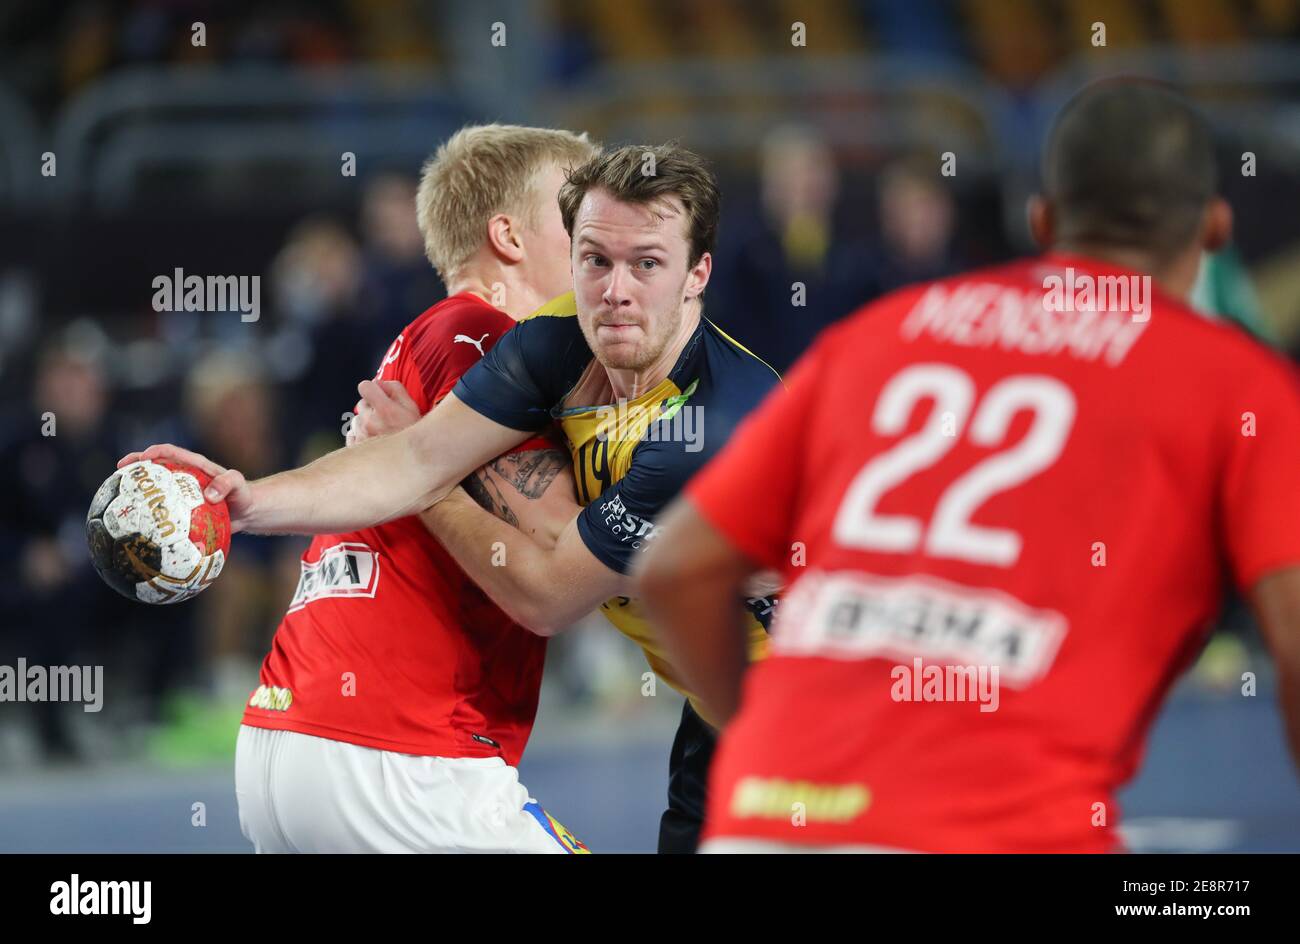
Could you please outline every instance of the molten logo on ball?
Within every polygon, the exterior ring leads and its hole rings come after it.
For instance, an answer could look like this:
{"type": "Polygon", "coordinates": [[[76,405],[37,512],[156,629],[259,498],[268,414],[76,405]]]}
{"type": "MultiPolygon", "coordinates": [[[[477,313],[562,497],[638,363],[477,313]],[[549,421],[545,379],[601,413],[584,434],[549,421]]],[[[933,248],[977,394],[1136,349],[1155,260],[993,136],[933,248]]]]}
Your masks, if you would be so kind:
{"type": "Polygon", "coordinates": [[[207,504],[202,494],[211,477],[181,462],[145,460],[127,465],[113,474],[96,492],[87,517],[87,536],[94,568],[109,585],[128,598],[151,604],[175,603],[195,595],[216,579],[223,567],[230,544],[230,518],[225,503],[207,504]]]}

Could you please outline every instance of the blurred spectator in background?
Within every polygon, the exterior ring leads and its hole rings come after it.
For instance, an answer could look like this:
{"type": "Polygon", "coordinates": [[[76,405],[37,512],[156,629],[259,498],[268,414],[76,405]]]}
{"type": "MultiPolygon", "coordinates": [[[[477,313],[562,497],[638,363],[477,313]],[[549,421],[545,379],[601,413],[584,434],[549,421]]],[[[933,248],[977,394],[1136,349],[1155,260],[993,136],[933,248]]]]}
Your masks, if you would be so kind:
{"type": "Polygon", "coordinates": [[[267,365],[275,380],[285,384],[287,423],[283,431],[291,463],[306,461],[342,445],[340,413],[356,403],[356,383],[373,375],[379,356],[372,353],[373,332],[357,313],[364,265],[358,244],[340,223],[329,217],[311,217],[296,225],[270,267],[271,288],[280,329],[267,348],[267,365]]]}
{"type": "Polygon", "coordinates": [[[878,293],[884,293],[907,284],[939,278],[961,270],[963,260],[954,259],[954,240],[956,228],[956,208],[954,198],[943,182],[936,159],[925,162],[918,160],[901,160],[886,167],[879,175],[878,184],[880,246],[874,260],[873,275],[878,293]]]}
{"type": "Polygon", "coordinates": [[[416,214],[416,181],[405,175],[390,173],[375,177],[366,187],[362,202],[360,224],[363,242],[363,272],[360,301],[362,315],[370,321],[372,364],[358,381],[371,375],[387,347],[407,324],[445,295],[445,290],[425,256],[423,239],[419,231],[416,214]]]}
{"type": "Polygon", "coordinates": [[[424,254],[424,243],[416,221],[414,179],[391,173],[377,176],[367,185],[359,213],[360,245],[340,222],[328,216],[309,217],[295,226],[270,268],[272,291],[280,328],[265,351],[272,380],[286,385],[290,463],[302,464],[341,446],[341,414],[356,404],[356,384],[373,376],[388,345],[412,320],[446,294],[424,254]]]}
{"type": "MultiPolygon", "coordinates": [[[[84,527],[87,499],[114,468],[116,444],[105,418],[108,394],[101,363],[88,354],[55,343],[41,355],[29,403],[6,420],[3,435],[4,464],[0,464],[4,540],[0,544],[8,579],[3,582],[4,636],[0,649],[0,661],[13,666],[18,656],[40,665],[77,664],[86,653],[88,615],[96,611],[104,586],[91,568],[85,549],[84,527]]],[[[68,728],[67,706],[44,701],[27,705],[47,759],[73,759],[78,752],[68,728]]]]}
{"type": "MultiPolygon", "coordinates": [[[[110,398],[104,351],[94,341],[103,337],[76,323],[53,339],[38,356],[29,399],[0,419],[0,495],[0,561],[8,578],[0,586],[0,662],[12,666],[20,656],[31,665],[104,665],[104,714],[119,721],[156,719],[163,694],[179,683],[188,666],[188,623],[183,612],[163,615],[163,607],[143,607],[121,598],[96,576],[85,548],[85,517],[90,498],[113,470],[124,444],[110,398]]],[[[71,760],[82,754],[85,746],[75,735],[73,721],[84,713],[81,705],[37,702],[4,707],[27,712],[47,760],[71,760]]]]}
{"type": "Polygon", "coordinates": [[[31,342],[37,331],[38,313],[40,309],[39,281],[36,273],[24,267],[16,266],[0,272],[0,402],[15,403],[24,397],[26,391],[23,385],[25,370],[31,359],[31,342]]]}
{"type": "Polygon", "coordinates": [[[707,314],[780,372],[788,368],[821,329],[871,298],[874,288],[866,262],[867,248],[854,232],[841,201],[839,173],[830,146],[820,134],[805,128],[785,125],[768,134],[761,145],[760,200],[757,210],[724,211],[724,231],[706,303],[707,314]]]}

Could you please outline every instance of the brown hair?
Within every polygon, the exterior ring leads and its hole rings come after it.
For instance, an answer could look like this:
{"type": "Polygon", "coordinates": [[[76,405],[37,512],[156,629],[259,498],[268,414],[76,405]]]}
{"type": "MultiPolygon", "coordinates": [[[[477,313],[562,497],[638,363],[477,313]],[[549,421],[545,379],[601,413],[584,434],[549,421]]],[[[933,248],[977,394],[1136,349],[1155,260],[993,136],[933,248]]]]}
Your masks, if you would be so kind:
{"type": "Polygon", "coordinates": [[[704,159],[692,151],[671,142],[658,146],[630,145],[600,153],[570,173],[559,193],[559,203],[564,224],[572,239],[576,214],[586,194],[592,189],[605,189],[620,201],[646,205],[674,196],[681,201],[687,214],[690,249],[689,265],[694,265],[704,253],[712,250],[717,231],[720,209],[720,194],[716,180],[704,159]]]}
{"type": "Polygon", "coordinates": [[[487,221],[498,212],[516,214],[531,224],[537,221],[539,207],[533,187],[538,174],[553,164],[565,170],[589,160],[598,148],[585,136],[568,131],[497,124],[464,127],[447,140],[424,165],[416,200],[418,220],[428,259],[445,282],[453,277],[485,241],[487,221]]]}

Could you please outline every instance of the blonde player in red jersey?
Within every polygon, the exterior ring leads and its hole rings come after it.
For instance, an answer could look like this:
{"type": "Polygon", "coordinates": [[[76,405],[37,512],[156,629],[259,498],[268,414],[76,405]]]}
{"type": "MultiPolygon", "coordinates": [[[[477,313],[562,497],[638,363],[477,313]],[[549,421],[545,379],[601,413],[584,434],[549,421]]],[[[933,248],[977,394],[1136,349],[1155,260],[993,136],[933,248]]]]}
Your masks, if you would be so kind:
{"type": "MultiPolygon", "coordinates": [[[[317,536],[303,557],[300,583],[261,669],[260,685],[248,701],[237,744],[236,781],[241,827],[258,852],[580,852],[586,848],[539,806],[520,783],[516,769],[537,709],[545,641],[507,616],[463,572],[416,515],[355,532],[317,536]]],[[[569,242],[555,199],[567,168],[583,163],[597,149],[584,138],[558,130],[491,125],[465,128],[448,140],[424,169],[417,210],[430,259],[447,285],[448,296],[411,323],[392,343],[374,380],[362,383],[425,414],[519,319],[570,287],[569,242]]],[[[543,545],[551,544],[576,507],[570,463],[562,448],[541,437],[524,443],[465,480],[484,505],[543,545]]],[[[372,419],[359,403],[348,444],[367,438],[372,419]]]]}
{"type": "Polygon", "coordinates": [[[640,587],[682,672],[717,716],[728,718],[711,774],[704,851],[884,850],[1014,852],[1112,851],[1120,848],[1115,792],[1137,770],[1146,734],[1170,685],[1200,650],[1229,580],[1251,600],[1275,659],[1291,748],[1300,759],[1300,391],[1291,366],[1234,328],[1205,320],[1184,303],[1202,256],[1228,239],[1232,213],[1218,196],[1210,130],[1188,104],[1157,85],[1108,82],[1083,91],[1058,117],[1044,155],[1045,196],[1030,205],[1033,233],[1050,251],[1041,257],[902,290],[868,306],[825,334],[715,460],[691,482],[644,561],[640,587]],[[779,567],[792,586],[774,621],[770,658],[745,671],[737,601],[746,576],[763,567],[779,567]]]}

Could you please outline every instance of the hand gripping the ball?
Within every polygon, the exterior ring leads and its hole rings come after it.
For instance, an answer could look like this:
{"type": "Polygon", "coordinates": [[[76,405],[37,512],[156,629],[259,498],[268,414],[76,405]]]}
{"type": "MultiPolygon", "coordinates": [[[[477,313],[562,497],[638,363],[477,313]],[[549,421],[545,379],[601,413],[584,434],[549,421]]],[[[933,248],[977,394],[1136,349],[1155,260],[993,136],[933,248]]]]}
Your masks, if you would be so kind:
{"type": "Polygon", "coordinates": [[[230,551],[231,525],[226,502],[209,502],[203,493],[212,477],[196,464],[161,457],[129,463],[111,474],[94,493],[86,518],[86,538],[92,566],[108,585],[127,598],[149,604],[172,604],[191,598],[210,586],[221,575],[230,551]]]}
{"type": "Polygon", "coordinates": [[[155,444],[142,451],[131,453],[118,460],[117,468],[142,460],[170,460],[191,465],[211,476],[212,480],[204,491],[204,497],[210,504],[225,500],[230,515],[232,532],[241,531],[250,519],[253,505],[252,489],[240,471],[224,468],[198,453],[170,444],[155,444]]]}

